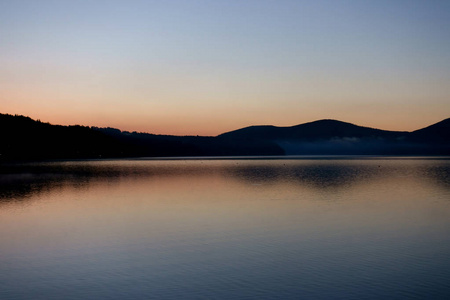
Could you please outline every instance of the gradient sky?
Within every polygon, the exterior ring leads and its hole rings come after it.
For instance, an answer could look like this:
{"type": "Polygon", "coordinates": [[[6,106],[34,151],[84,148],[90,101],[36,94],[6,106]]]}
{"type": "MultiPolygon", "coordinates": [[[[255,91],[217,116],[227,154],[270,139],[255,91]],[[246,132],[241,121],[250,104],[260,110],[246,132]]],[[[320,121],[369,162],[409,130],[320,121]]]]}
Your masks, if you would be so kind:
{"type": "Polygon", "coordinates": [[[268,124],[286,126],[327,118],[339,119],[360,125],[395,130],[414,130],[450,117],[450,1],[444,0],[308,1],[295,0],[221,1],[165,1],[0,0],[0,112],[25,115],[55,124],[75,124],[116,127],[123,130],[170,134],[213,135],[250,125],[268,124]]]}

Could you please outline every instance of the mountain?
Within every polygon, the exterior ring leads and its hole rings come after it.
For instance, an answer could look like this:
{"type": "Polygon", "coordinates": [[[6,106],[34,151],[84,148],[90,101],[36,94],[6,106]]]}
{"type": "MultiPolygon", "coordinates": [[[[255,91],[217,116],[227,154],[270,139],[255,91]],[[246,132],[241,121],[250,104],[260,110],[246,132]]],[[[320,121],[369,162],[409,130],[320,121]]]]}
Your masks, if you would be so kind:
{"type": "Polygon", "coordinates": [[[2,160],[25,159],[54,159],[95,157],[99,157],[103,154],[106,156],[112,156],[118,153],[130,154],[129,149],[118,141],[97,131],[85,126],[67,126],[53,125],[39,121],[35,121],[28,117],[13,115],[0,114],[0,157],[2,160]]]}
{"type": "Polygon", "coordinates": [[[261,138],[275,140],[285,139],[296,140],[315,140],[336,138],[353,137],[358,138],[377,137],[390,138],[397,137],[407,134],[404,132],[388,131],[365,127],[358,126],[350,123],[335,120],[325,119],[289,127],[263,126],[252,126],[225,133],[219,135],[219,137],[228,138],[249,139],[247,138],[257,139],[261,138]]]}
{"type": "Polygon", "coordinates": [[[113,128],[103,128],[89,127],[77,125],[71,126],[54,125],[18,115],[0,114],[0,161],[25,160],[102,158],[140,157],[198,156],[251,155],[283,155],[284,151],[275,143],[268,141],[260,141],[248,143],[230,141],[224,142],[213,137],[202,137],[192,136],[184,137],[121,131],[113,128]]]}
{"type": "Polygon", "coordinates": [[[427,143],[442,144],[448,144],[450,140],[450,118],[447,119],[422,129],[417,130],[411,133],[410,138],[412,140],[421,142],[426,141],[427,143]]]}
{"type": "Polygon", "coordinates": [[[343,154],[376,155],[450,155],[450,118],[425,128],[413,132],[397,131],[390,131],[360,126],[345,122],[335,120],[325,119],[289,127],[263,126],[252,126],[225,133],[217,136],[222,139],[231,140],[252,141],[263,140],[275,142],[289,155],[326,155],[343,154]]]}
{"type": "Polygon", "coordinates": [[[114,128],[101,128],[76,125],[72,126],[54,125],[18,115],[0,114],[0,161],[23,160],[100,158],[139,157],[203,156],[268,155],[336,155],[340,154],[393,155],[450,155],[450,118],[422,129],[411,132],[389,131],[359,126],[353,124],[335,120],[321,120],[289,127],[263,126],[252,126],[221,134],[215,137],[191,136],[174,136],[122,131],[114,128]]]}

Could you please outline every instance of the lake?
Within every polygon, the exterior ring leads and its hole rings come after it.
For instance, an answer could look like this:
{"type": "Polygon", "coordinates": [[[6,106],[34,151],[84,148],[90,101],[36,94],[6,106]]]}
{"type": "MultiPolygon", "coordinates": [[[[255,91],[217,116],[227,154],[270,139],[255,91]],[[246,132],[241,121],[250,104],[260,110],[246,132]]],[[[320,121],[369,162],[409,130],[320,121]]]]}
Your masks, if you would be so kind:
{"type": "Polygon", "coordinates": [[[0,299],[450,299],[450,159],[414,157],[286,157],[282,158],[174,159],[159,159],[67,161],[0,165],[0,299]]]}

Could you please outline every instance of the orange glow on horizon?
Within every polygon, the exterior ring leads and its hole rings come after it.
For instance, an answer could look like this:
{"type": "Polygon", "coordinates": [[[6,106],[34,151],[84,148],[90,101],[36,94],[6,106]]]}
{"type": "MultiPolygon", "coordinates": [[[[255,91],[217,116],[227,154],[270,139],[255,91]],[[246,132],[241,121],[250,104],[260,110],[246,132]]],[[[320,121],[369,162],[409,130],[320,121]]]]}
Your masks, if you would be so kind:
{"type": "Polygon", "coordinates": [[[277,118],[264,115],[259,119],[256,116],[229,118],[223,115],[219,116],[210,115],[203,118],[175,115],[172,119],[165,116],[150,116],[127,114],[122,115],[118,114],[111,115],[94,113],[90,114],[75,114],[68,111],[61,111],[60,113],[56,111],[48,110],[41,112],[23,109],[12,111],[2,111],[1,113],[24,115],[36,120],[56,125],[75,125],[116,128],[125,131],[169,135],[184,135],[215,136],[222,133],[253,125],[272,125],[281,127],[297,125],[322,119],[334,119],[355,124],[356,125],[375,128],[384,130],[401,131],[412,131],[423,128],[443,120],[445,116],[437,119],[433,116],[424,115],[422,119],[412,118],[407,115],[382,120],[375,118],[370,119],[356,116],[351,116],[351,112],[341,116],[333,116],[329,115],[307,117],[303,115],[298,118],[291,117],[281,118],[277,118]]]}

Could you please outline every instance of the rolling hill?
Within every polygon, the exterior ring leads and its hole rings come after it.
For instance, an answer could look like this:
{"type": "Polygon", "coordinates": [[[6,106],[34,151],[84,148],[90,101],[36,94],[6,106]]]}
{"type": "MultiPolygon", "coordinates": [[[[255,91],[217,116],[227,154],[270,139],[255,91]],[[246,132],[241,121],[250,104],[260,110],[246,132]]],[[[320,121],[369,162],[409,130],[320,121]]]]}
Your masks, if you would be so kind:
{"type": "Polygon", "coordinates": [[[390,131],[360,126],[345,122],[335,120],[325,119],[289,127],[261,126],[252,126],[225,133],[217,136],[222,139],[247,141],[256,140],[266,140],[274,142],[282,148],[289,155],[333,155],[337,154],[382,155],[450,155],[450,118],[422,129],[411,132],[401,131],[390,131]]]}
{"type": "Polygon", "coordinates": [[[407,132],[388,131],[377,129],[359,126],[350,123],[329,119],[325,119],[289,127],[263,126],[252,126],[225,133],[219,135],[219,137],[232,138],[261,138],[275,140],[285,139],[296,140],[309,140],[309,141],[325,139],[351,137],[361,138],[374,137],[392,138],[401,136],[407,134],[407,132]]]}
{"type": "Polygon", "coordinates": [[[389,131],[355,125],[350,123],[334,120],[320,120],[289,127],[263,126],[251,126],[224,133],[215,137],[159,135],[144,133],[122,131],[118,129],[90,127],[77,125],[71,126],[54,125],[18,115],[0,114],[0,161],[23,160],[103,158],[140,157],[203,156],[264,155],[450,155],[450,118],[421,129],[411,132],[389,131]]]}

